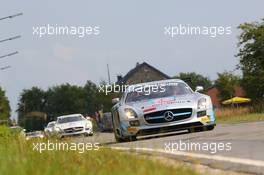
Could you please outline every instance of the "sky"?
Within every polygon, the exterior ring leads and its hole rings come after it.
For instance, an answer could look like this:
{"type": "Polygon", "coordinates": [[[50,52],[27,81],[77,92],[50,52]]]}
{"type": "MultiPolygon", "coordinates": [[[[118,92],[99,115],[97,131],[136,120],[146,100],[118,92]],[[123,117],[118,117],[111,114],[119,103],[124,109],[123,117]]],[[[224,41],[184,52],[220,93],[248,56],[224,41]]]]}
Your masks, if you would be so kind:
{"type": "Polygon", "coordinates": [[[246,22],[260,21],[264,16],[264,1],[259,0],[245,1],[230,1],[226,0],[218,1],[205,0],[201,1],[182,0],[152,1],[148,0],[142,1],[138,0],[128,1],[117,0],[105,1],[100,0],[94,1],[87,0],[69,1],[58,0],[34,1],[9,0],[1,2],[0,18],[22,12],[24,15],[14,18],[0,21],[0,40],[21,34],[20,39],[0,43],[0,56],[16,51],[20,53],[0,60],[0,68],[10,64],[11,68],[0,72],[0,86],[4,88],[11,104],[13,119],[17,116],[16,112],[19,95],[23,90],[35,86],[45,89],[52,86],[67,83],[83,86],[88,79],[96,83],[107,79],[107,71],[106,67],[108,63],[110,68],[111,82],[115,81],[118,74],[125,75],[130,69],[134,68],[137,62],[141,63],[145,61],[168,75],[172,76],[182,72],[196,72],[204,75],[214,80],[217,76],[217,72],[230,71],[234,70],[239,61],[235,56],[238,52],[238,37],[241,31],[236,28],[240,24],[246,22]],[[40,38],[38,35],[33,34],[33,28],[40,26],[47,26],[48,24],[55,26],[100,26],[100,35],[87,35],[81,38],[73,35],[47,35],[40,38]],[[232,33],[211,37],[207,35],[177,35],[172,38],[165,34],[165,27],[172,26],[179,26],[180,24],[187,26],[216,26],[231,27],[232,33]]]}

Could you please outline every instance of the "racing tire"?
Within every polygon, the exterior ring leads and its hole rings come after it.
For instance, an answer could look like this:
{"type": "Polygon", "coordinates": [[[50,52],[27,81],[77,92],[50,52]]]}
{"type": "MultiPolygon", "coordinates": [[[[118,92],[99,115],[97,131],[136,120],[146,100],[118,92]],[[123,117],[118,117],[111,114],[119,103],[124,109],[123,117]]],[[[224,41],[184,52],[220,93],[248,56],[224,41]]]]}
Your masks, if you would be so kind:
{"type": "Polygon", "coordinates": [[[124,142],[124,139],[117,136],[116,130],[115,132],[114,130],[114,134],[116,142],[120,143],[118,142],[124,142]]]}
{"type": "Polygon", "coordinates": [[[136,141],[137,140],[136,136],[131,136],[127,138],[126,137],[125,141],[128,142],[136,141]]]}
{"type": "Polygon", "coordinates": [[[116,142],[120,143],[121,142],[125,142],[125,139],[118,137],[115,135],[115,138],[116,142]]]}
{"type": "Polygon", "coordinates": [[[207,126],[206,129],[208,131],[212,131],[214,128],[214,126],[207,126]]]}

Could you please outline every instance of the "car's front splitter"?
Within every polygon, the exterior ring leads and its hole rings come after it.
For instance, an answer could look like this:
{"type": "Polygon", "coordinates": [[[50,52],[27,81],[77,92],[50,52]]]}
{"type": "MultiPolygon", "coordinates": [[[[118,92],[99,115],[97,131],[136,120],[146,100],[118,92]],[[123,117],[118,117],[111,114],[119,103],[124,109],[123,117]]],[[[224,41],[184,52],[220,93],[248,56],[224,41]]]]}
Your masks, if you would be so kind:
{"type": "Polygon", "coordinates": [[[197,118],[188,122],[180,123],[169,123],[166,125],[145,125],[135,126],[131,126],[126,122],[120,122],[121,130],[121,137],[140,136],[156,134],[171,132],[173,132],[183,130],[187,130],[197,128],[212,126],[215,126],[215,119],[210,116],[204,116],[204,118],[197,118]],[[207,119],[205,120],[203,122],[203,119],[207,119]]]}

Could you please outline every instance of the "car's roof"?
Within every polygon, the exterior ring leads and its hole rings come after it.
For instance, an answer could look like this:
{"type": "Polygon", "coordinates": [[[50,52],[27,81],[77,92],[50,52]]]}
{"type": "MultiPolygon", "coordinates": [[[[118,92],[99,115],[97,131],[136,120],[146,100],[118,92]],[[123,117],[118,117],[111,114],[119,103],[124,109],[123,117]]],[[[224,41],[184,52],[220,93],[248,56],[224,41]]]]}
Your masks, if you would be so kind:
{"type": "Polygon", "coordinates": [[[57,118],[64,118],[78,116],[82,116],[82,114],[69,114],[71,115],[66,115],[60,116],[57,118]]]}
{"type": "Polygon", "coordinates": [[[20,126],[12,126],[9,128],[14,129],[19,128],[19,129],[23,127],[20,126]]]}
{"type": "Polygon", "coordinates": [[[30,132],[25,133],[27,134],[41,134],[43,132],[41,131],[32,131],[30,132]]]}
{"type": "Polygon", "coordinates": [[[179,79],[169,79],[165,80],[153,81],[150,82],[142,83],[137,84],[129,85],[129,88],[134,87],[143,86],[156,84],[160,84],[165,83],[163,84],[170,83],[181,83],[179,82],[184,83],[185,83],[183,80],[179,79]]]}

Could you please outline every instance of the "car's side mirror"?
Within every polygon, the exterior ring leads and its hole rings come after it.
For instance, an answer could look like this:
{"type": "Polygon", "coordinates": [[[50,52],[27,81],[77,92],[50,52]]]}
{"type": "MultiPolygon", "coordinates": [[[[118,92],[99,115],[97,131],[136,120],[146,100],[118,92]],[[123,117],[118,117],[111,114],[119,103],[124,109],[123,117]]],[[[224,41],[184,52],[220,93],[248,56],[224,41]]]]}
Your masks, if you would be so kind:
{"type": "Polygon", "coordinates": [[[201,86],[197,86],[195,90],[195,92],[203,91],[205,89],[201,86]]]}
{"type": "Polygon", "coordinates": [[[113,100],[112,98],[112,103],[115,104],[119,102],[119,98],[114,98],[113,100]]]}

